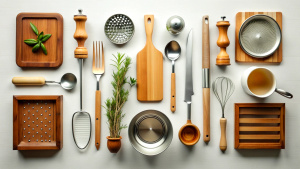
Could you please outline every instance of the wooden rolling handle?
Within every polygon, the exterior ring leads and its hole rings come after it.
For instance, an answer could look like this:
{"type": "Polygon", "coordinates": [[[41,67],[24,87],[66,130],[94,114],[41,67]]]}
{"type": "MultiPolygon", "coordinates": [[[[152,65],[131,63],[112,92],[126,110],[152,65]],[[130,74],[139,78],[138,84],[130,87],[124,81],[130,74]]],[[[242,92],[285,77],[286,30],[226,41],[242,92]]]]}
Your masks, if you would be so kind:
{"type": "Polygon", "coordinates": [[[79,15],[74,15],[74,19],[76,23],[76,30],[73,37],[75,38],[78,44],[78,47],[74,50],[75,58],[82,59],[88,58],[88,51],[86,47],[84,47],[84,44],[88,36],[85,29],[85,23],[87,19],[87,16],[80,13],[83,11],[79,10],[79,15]]]}
{"type": "MultiPolygon", "coordinates": [[[[202,68],[204,69],[208,69],[209,71],[210,65],[210,54],[209,27],[209,16],[205,15],[207,16],[203,16],[202,21],[202,46],[202,68]]],[[[210,140],[210,92],[209,83],[208,86],[203,87],[203,138],[204,142],[209,142],[210,140]]]]}
{"type": "Polygon", "coordinates": [[[19,85],[44,85],[45,83],[45,78],[43,77],[15,77],[12,79],[12,83],[18,86],[19,85]]]}
{"type": "Polygon", "coordinates": [[[175,77],[175,73],[172,73],[171,76],[171,111],[174,112],[176,111],[176,85],[175,81],[176,83],[175,77]]]}
{"type": "Polygon", "coordinates": [[[226,127],[227,119],[225,118],[221,118],[220,121],[221,133],[220,146],[220,150],[225,151],[227,148],[226,133],[226,127]]]}
{"type": "Polygon", "coordinates": [[[99,90],[97,90],[95,94],[95,145],[97,149],[98,151],[100,147],[100,143],[101,127],[101,91],[99,90]]]}

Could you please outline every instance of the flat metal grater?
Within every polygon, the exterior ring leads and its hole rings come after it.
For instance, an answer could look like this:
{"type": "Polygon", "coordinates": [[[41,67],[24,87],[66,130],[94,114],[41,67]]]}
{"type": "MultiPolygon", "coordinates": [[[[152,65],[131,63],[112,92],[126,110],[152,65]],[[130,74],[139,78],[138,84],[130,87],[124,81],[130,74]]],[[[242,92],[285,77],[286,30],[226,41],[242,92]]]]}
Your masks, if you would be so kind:
{"type": "Polygon", "coordinates": [[[13,150],[43,150],[62,149],[62,96],[14,96],[14,136],[13,141],[14,145],[13,150]]]}

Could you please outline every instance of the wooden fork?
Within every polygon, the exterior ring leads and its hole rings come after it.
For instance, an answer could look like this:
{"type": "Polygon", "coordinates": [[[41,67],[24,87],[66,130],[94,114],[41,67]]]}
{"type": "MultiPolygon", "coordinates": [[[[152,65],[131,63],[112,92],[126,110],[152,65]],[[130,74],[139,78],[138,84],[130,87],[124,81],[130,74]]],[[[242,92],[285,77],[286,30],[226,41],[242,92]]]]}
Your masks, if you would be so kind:
{"type": "Polygon", "coordinates": [[[97,81],[95,97],[95,145],[98,151],[100,147],[100,143],[101,125],[101,92],[99,88],[99,82],[101,77],[104,73],[105,69],[104,52],[103,47],[103,42],[101,41],[95,42],[93,42],[93,67],[92,69],[93,73],[96,77],[97,81]],[[102,65],[101,62],[101,57],[102,59],[102,65]],[[101,45],[101,49],[100,51],[100,47],[101,45]]]}

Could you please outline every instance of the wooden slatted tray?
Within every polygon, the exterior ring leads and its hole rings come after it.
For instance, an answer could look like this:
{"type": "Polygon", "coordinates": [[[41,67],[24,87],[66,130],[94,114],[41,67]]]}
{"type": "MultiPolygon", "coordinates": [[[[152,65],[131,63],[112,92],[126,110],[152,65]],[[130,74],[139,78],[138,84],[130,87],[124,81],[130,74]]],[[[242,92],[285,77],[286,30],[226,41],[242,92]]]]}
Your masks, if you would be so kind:
{"type": "Polygon", "coordinates": [[[238,149],[285,149],[285,103],[236,103],[235,106],[235,148],[238,149]]]}
{"type": "Polygon", "coordinates": [[[13,150],[57,150],[62,148],[63,144],[63,104],[63,96],[13,96],[13,103],[14,106],[13,111],[13,150]]]}
{"type": "Polygon", "coordinates": [[[282,62],[282,40],[279,47],[271,56],[264,58],[255,58],[248,55],[241,49],[239,42],[239,31],[241,26],[245,20],[251,16],[259,14],[262,14],[267,15],[271,17],[276,20],[282,31],[282,13],[280,12],[240,12],[236,14],[236,21],[235,40],[235,58],[236,62],[253,63],[263,63],[278,64],[282,62]]]}

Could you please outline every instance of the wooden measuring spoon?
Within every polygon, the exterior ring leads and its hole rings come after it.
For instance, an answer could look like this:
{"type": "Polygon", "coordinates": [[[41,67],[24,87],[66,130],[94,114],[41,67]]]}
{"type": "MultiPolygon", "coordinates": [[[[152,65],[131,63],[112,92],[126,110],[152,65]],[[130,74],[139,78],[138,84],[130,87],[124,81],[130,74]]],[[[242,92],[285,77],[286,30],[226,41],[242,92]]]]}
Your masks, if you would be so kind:
{"type": "Polygon", "coordinates": [[[186,145],[189,146],[195,145],[199,140],[200,138],[200,131],[198,127],[196,125],[192,124],[191,119],[191,103],[188,103],[188,116],[187,123],[183,126],[181,128],[178,135],[181,142],[186,145]]]}

